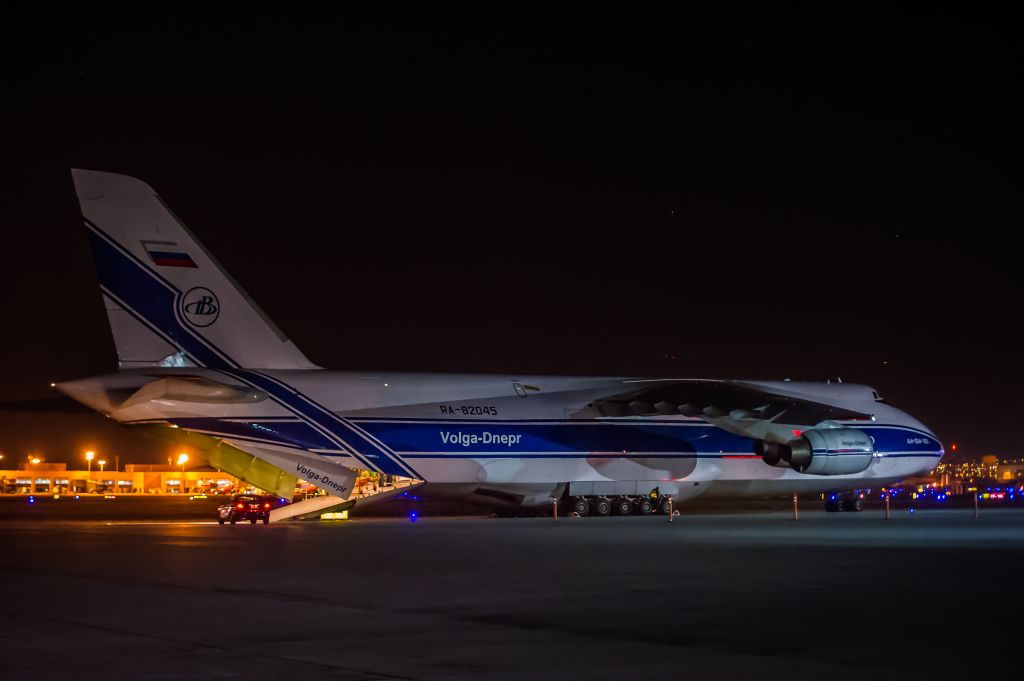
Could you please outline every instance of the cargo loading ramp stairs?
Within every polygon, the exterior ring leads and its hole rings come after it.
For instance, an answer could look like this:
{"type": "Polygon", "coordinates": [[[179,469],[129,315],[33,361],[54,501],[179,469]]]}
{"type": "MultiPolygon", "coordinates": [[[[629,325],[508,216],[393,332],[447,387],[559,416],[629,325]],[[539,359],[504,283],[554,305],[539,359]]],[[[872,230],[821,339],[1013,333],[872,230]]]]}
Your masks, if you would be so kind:
{"type": "Polygon", "coordinates": [[[191,448],[215,468],[282,499],[292,499],[299,477],[293,471],[304,474],[310,482],[328,493],[272,509],[270,516],[271,522],[319,519],[322,514],[346,510],[355,506],[380,502],[422,485],[423,481],[399,477],[394,485],[382,486],[374,485],[370,493],[365,486],[356,490],[355,482],[360,471],[311,457],[285,454],[256,447],[258,454],[252,453],[252,443],[238,443],[204,434],[155,424],[136,426],[143,432],[191,448]],[[346,497],[329,493],[331,489],[347,493],[346,497]],[[330,480],[330,484],[318,484],[319,480],[330,480]]]}
{"type": "Polygon", "coordinates": [[[422,485],[423,481],[413,480],[392,486],[381,487],[372,492],[352,495],[347,500],[332,494],[314,496],[308,499],[279,507],[274,509],[270,513],[270,522],[275,522],[305,520],[318,520],[323,514],[348,510],[358,505],[366,505],[380,502],[399,495],[422,485]]]}

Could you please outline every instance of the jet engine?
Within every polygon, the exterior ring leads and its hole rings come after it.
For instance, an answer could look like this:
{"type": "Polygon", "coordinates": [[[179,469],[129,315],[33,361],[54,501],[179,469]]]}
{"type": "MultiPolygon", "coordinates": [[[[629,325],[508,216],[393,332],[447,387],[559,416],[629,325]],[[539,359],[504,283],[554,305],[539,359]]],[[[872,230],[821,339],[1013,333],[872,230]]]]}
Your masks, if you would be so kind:
{"type": "Polygon", "coordinates": [[[805,430],[800,437],[783,444],[758,440],[755,444],[755,452],[760,455],[766,464],[774,466],[788,466],[800,473],[815,475],[841,475],[863,472],[870,464],[875,451],[871,437],[859,430],[847,428],[805,430]]]}

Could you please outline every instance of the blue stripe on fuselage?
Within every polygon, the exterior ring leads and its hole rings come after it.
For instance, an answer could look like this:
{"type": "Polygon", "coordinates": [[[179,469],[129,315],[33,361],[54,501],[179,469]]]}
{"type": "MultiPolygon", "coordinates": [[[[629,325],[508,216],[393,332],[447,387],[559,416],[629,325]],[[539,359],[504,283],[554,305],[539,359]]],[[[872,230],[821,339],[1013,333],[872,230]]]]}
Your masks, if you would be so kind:
{"type": "Polygon", "coordinates": [[[317,449],[338,449],[337,445],[307,423],[300,421],[269,423],[245,422],[235,419],[189,418],[176,418],[171,421],[183,429],[215,433],[224,437],[233,437],[253,439],[293,446],[308,450],[317,449]]]}
{"type": "MultiPolygon", "coordinates": [[[[352,422],[365,430],[404,458],[491,458],[505,456],[528,458],[631,458],[636,457],[667,458],[723,457],[752,455],[752,439],[735,435],[709,424],[656,421],[588,421],[584,420],[529,422],[483,421],[473,423],[437,420],[393,421],[353,418],[352,422]]],[[[279,431],[280,443],[309,449],[328,448],[316,444],[316,430],[300,430],[305,424],[270,423],[258,424],[260,417],[252,417],[258,436],[249,424],[226,422],[216,419],[192,419],[184,426],[209,432],[222,428],[226,434],[235,433],[266,438],[273,431],[279,431]]],[[[876,440],[876,455],[883,457],[939,457],[942,449],[934,439],[922,437],[919,431],[894,427],[860,427],[876,440]]],[[[834,453],[830,456],[843,456],[847,453],[834,453]]]]}
{"type": "MultiPolygon", "coordinates": [[[[512,423],[497,421],[470,423],[463,421],[453,423],[440,420],[422,421],[353,420],[393,449],[407,456],[431,452],[470,452],[491,453],[534,452],[552,453],[635,452],[688,454],[753,453],[753,440],[733,434],[709,424],[648,421],[573,421],[532,423],[528,422],[512,423]]],[[[862,426],[856,426],[874,439],[876,452],[883,456],[887,452],[934,454],[942,449],[937,441],[916,431],[894,428],[862,426]]],[[[856,455],[860,452],[832,452],[832,456],[856,455]]]]}

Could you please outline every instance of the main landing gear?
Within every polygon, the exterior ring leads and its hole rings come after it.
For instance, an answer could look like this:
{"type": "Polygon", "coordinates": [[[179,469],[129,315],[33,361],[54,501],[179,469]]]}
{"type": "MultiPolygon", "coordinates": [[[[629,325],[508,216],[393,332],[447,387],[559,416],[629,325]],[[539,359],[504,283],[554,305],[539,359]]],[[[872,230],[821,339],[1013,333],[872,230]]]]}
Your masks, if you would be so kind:
{"type": "Polygon", "coordinates": [[[669,500],[667,496],[652,498],[645,496],[633,496],[623,495],[614,497],[594,496],[580,496],[570,497],[563,507],[563,514],[570,515],[574,513],[580,517],[589,516],[603,516],[614,515],[619,516],[642,515],[649,515],[656,512],[663,515],[668,515],[669,500]]]}

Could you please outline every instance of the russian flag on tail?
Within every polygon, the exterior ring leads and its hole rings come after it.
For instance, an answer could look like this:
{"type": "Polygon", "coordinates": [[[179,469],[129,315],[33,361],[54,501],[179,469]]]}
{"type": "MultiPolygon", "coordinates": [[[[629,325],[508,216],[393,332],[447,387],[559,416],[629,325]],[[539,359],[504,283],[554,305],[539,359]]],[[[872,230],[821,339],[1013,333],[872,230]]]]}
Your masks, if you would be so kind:
{"type": "Polygon", "coordinates": [[[176,242],[164,241],[142,241],[142,244],[154,263],[159,266],[172,267],[199,268],[192,258],[186,253],[179,249],[176,242]]]}

